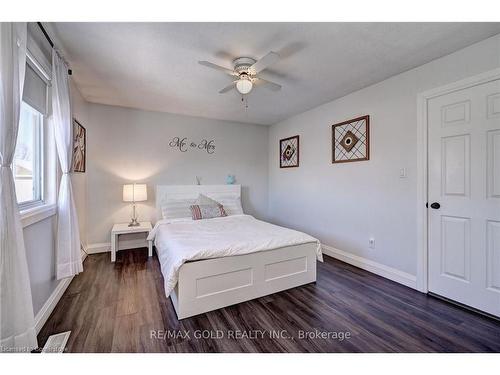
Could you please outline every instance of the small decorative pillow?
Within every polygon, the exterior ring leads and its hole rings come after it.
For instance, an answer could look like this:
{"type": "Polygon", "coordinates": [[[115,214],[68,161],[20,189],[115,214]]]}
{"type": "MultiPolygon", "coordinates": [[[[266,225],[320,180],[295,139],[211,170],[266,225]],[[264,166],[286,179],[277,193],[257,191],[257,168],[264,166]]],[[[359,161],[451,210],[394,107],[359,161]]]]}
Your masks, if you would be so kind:
{"type": "Polygon", "coordinates": [[[196,205],[191,205],[190,207],[192,215],[192,219],[194,220],[207,219],[219,217],[223,217],[227,216],[227,215],[222,205],[207,204],[203,205],[200,204],[196,205]]]}

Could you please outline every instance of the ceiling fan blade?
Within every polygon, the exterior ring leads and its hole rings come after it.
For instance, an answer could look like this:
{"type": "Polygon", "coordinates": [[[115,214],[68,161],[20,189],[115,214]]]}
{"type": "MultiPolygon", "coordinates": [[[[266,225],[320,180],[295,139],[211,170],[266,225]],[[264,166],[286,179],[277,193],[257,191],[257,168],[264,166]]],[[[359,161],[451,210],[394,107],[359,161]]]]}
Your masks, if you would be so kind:
{"type": "Polygon", "coordinates": [[[238,81],[233,81],[232,83],[221,90],[220,89],[219,94],[222,94],[227,92],[234,88],[236,86],[236,82],[238,81]]]}
{"type": "Polygon", "coordinates": [[[227,74],[235,76],[238,74],[232,70],[218,65],[207,61],[199,61],[199,64],[214,69],[225,72],[227,74]]]}
{"type": "Polygon", "coordinates": [[[281,90],[282,86],[273,82],[261,78],[257,78],[257,82],[255,83],[259,86],[262,86],[267,88],[273,91],[277,91],[281,90]]]}
{"type": "Polygon", "coordinates": [[[251,66],[250,69],[257,73],[265,69],[279,60],[279,54],[271,51],[251,66]]]}

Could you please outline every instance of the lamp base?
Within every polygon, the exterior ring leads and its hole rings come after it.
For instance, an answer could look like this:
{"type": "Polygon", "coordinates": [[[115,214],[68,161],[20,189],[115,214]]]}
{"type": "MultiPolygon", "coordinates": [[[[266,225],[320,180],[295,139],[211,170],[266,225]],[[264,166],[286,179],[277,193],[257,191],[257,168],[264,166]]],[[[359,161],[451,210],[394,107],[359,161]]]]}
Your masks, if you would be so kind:
{"type": "Polygon", "coordinates": [[[129,222],[128,227],[131,227],[140,226],[140,224],[137,220],[136,218],[132,218],[130,224],[129,222]]]}

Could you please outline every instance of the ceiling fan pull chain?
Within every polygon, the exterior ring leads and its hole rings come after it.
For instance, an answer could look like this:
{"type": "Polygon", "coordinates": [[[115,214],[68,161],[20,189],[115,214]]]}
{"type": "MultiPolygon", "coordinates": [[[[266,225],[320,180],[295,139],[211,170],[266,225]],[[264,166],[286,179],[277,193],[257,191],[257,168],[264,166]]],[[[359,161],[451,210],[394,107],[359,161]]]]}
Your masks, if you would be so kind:
{"type": "Polygon", "coordinates": [[[248,98],[243,95],[242,94],[241,101],[243,104],[246,111],[248,108],[248,98]]]}

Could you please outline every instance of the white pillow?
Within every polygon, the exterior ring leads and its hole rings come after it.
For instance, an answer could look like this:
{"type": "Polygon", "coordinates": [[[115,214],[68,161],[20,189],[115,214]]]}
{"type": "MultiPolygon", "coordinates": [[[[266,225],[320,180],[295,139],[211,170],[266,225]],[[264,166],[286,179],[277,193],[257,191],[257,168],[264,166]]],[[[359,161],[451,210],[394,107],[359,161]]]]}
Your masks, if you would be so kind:
{"type": "Polygon", "coordinates": [[[244,214],[241,203],[241,198],[234,195],[215,195],[210,198],[214,199],[223,206],[225,211],[228,216],[235,215],[239,215],[244,214]]]}
{"type": "Polygon", "coordinates": [[[162,215],[163,219],[167,219],[192,218],[190,206],[196,203],[196,199],[167,199],[161,207],[162,215]]]}

